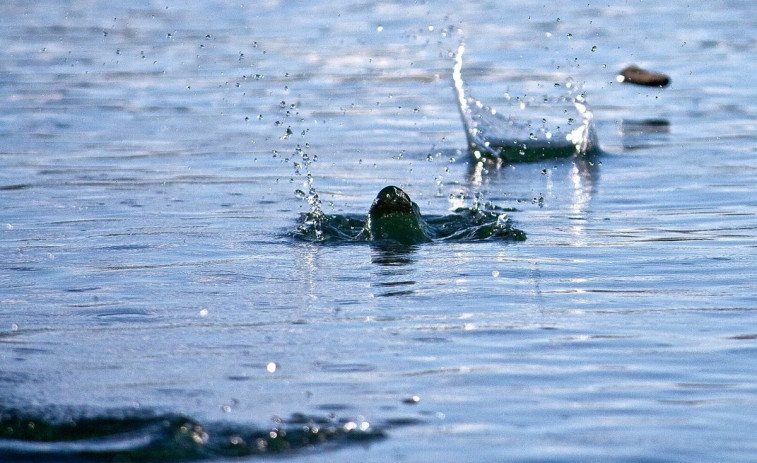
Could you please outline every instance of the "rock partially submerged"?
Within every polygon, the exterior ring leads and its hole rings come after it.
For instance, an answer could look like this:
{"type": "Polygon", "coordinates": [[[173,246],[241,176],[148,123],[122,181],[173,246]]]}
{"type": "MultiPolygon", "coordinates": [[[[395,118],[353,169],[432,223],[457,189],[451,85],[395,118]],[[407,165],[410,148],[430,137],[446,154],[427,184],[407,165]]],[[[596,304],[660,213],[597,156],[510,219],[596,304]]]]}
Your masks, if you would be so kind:
{"type": "Polygon", "coordinates": [[[670,83],[670,79],[667,75],[654,71],[646,70],[634,65],[630,65],[622,70],[617,77],[618,82],[628,83],[645,86],[658,87],[665,87],[670,83]]]}
{"type": "Polygon", "coordinates": [[[370,208],[366,225],[366,230],[372,240],[389,240],[403,244],[415,244],[432,241],[432,237],[428,226],[422,217],[419,208],[402,189],[395,186],[387,186],[380,191],[370,208]]]}
{"type": "Polygon", "coordinates": [[[292,235],[296,238],[306,241],[327,244],[340,244],[370,242],[380,246],[406,248],[425,243],[443,241],[466,242],[491,240],[502,241],[522,241],[526,239],[526,233],[514,227],[508,214],[516,209],[499,207],[489,204],[477,205],[472,208],[461,207],[454,210],[451,214],[422,216],[418,205],[412,201],[406,192],[395,186],[387,186],[380,191],[374,200],[367,215],[363,214],[323,214],[320,210],[301,215],[302,222],[292,235]]]}

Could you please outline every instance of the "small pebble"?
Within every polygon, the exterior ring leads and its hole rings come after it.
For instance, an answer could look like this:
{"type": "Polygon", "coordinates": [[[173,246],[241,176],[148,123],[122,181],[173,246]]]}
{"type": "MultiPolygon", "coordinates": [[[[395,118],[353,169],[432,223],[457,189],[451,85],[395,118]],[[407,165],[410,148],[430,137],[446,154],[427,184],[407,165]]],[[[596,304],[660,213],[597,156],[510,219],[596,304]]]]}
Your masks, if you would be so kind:
{"type": "Polygon", "coordinates": [[[658,72],[645,70],[634,65],[630,65],[622,70],[617,77],[617,81],[621,82],[654,87],[666,87],[670,82],[670,78],[666,75],[658,72]]]}

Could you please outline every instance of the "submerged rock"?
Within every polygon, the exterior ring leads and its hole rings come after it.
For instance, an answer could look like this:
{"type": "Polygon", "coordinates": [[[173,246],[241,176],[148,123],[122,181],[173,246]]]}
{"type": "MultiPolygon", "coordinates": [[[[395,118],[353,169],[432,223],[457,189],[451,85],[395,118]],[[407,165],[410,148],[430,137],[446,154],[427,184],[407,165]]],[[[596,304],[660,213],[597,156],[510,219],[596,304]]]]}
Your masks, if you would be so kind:
{"type": "Polygon", "coordinates": [[[370,208],[365,228],[370,240],[389,240],[404,244],[417,244],[431,241],[433,237],[428,226],[422,217],[419,208],[402,189],[395,186],[387,186],[380,191],[370,208]]]}
{"type": "Polygon", "coordinates": [[[634,65],[630,65],[621,71],[617,78],[618,82],[628,83],[646,86],[659,87],[665,87],[670,83],[670,79],[667,75],[654,71],[645,70],[634,65]]]}

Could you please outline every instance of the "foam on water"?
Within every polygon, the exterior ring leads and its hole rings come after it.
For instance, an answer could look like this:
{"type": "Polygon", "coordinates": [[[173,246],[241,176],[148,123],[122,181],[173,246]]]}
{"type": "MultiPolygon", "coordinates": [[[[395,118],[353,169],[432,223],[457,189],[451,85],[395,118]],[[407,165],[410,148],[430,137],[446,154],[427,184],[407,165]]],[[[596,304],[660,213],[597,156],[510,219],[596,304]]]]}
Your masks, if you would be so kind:
{"type": "Polygon", "coordinates": [[[590,154],[599,148],[593,121],[593,116],[579,87],[569,78],[563,83],[554,83],[553,92],[539,94],[527,93],[520,95],[504,94],[508,104],[504,112],[486,105],[469,95],[462,78],[462,58],[465,48],[462,43],[457,50],[453,72],[453,82],[470,152],[479,160],[498,159],[509,162],[522,162],[561,157],[590,154]]]}

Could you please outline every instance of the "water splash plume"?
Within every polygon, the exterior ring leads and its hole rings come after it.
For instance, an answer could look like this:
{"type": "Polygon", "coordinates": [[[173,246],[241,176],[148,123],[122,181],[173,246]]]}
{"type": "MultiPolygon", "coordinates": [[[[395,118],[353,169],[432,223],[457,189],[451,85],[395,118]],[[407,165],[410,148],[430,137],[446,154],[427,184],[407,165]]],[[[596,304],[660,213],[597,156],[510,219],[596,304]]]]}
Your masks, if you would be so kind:
{"type": "Polygon", "coordinates": [[[599,149],[592,114],[583,95],[573,81],[568,80],[563,84],[555,84],[564,93],[559,95],[533,95],[513,96],[505,94],[508,105],[503,113],[470,96],[462,78],[464,44],[460,44],[455,55],[455,62],[453,70],[453,82],[470,152],[478,160],[502,160],[508,162],[524,162],[577,155],[587,155],[599,149]]]}
{"type": "Polygon", "coordinates": [[[313,233],[319,238],[322,234],[321,227],[324,217],[321,200],[313,184],[314,180],[311,170],[311,164],[318,159],[315,156],[311,157],[299,144],[295,149],[295,153],[300,160],[294,162],[295,175],[302,176],[304,171],[305,179],[302,184],[302,189],[295,190],[295,195],[299,198],[306,200],[310,209],[306,216],[313,233]]]}

